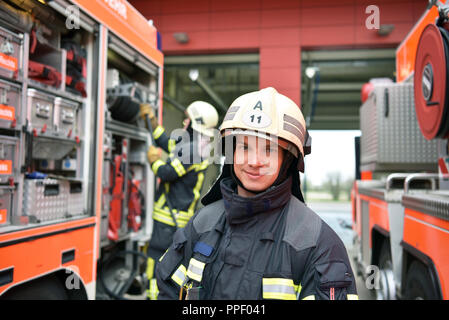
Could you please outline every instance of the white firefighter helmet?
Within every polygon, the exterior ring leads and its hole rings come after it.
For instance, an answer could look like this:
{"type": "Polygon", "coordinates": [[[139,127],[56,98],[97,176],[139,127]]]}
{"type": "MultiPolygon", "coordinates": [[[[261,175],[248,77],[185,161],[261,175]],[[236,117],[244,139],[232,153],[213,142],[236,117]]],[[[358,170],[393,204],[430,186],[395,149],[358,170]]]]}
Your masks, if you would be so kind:
{"type": "Polygon", "coordinates": [[[291,99],[279,93],[273,87],[269,87],[256,91],[245,94],[237,98],[230,106],[220,127],[220,131],[223,136],[242,134],[249,135],[254,135],[277,142],[280,146],[292,153],[298,160],[298,170],[303,171],[304,167],[303,159],[305,154],[309,153],[308,148],[305,153],[305,142],[310,142],[306,127],[304,118],[300,109],[291,99]]]}
{"type": "Polygon", "coordinates": [[[202,134],[211,137],[214,135],[213,128],[217,127],[218,119],[218,114],[215,108],[210,104],[206,102],[202,101],[196,101],[187,106],[186,113],[190,119],[192,128],[193,129],[202,134]]]}

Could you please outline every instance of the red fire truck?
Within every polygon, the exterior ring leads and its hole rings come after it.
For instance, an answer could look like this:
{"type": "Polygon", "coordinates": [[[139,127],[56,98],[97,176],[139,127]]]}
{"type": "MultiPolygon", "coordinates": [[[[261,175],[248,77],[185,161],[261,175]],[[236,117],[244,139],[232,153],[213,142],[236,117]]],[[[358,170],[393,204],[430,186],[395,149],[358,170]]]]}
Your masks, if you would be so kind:
{"type": "Polygon", "coordinates": [[[357,270],[365,278],[367,287],[376,290],[378,299],[449,299],[449,185],[447,177],[449,160],[448,145],[449,129],[448,83],[449,49],[449,7],[437,1],[431,1],[428,9],[398,48],[396,52],[396,83],[374,84],[370,94],[360,109],[362,134],[360,138],[360,180],[356,180],[352,192],[353,228],[357,270]]]}
{"type": "Polygon", "coordinates": [[[151,211],[145,213],[152,205],[154,190],[154,177],[146,161],[146,153],[152,138],[138,116],[140,103],[149,103],[162,116],[162,77],[163,59],[155,27],[125,0],[58,0],[48,1],[26,0],[8,0],[0,2],[0,299],[37,298],[77,299],[120,298],[144,283],[143,250],[151,234],[151,211]]]}

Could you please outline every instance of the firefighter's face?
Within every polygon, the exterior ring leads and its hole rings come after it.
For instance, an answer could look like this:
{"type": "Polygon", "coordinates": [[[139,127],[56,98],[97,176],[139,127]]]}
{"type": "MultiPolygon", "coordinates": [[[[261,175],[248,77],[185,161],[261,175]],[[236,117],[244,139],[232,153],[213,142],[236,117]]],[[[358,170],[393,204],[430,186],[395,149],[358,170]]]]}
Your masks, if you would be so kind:
{"type": "MultiPolygon", "coordinates": [[[[258,137],[238,135],[236,138],[236,146],[234,156],[234,171],[237,177],[248,190],[257,191],[261,191],[265,190],[273,184],[279,173],[284,157],[284,150],[278,145],[266,139],[258,137]]],[[[245,195],[245,190],[239,187],[239,194],[245,195]]],[[[250,196],[253,194],[248,194],[245,196],[250,196]]]]}

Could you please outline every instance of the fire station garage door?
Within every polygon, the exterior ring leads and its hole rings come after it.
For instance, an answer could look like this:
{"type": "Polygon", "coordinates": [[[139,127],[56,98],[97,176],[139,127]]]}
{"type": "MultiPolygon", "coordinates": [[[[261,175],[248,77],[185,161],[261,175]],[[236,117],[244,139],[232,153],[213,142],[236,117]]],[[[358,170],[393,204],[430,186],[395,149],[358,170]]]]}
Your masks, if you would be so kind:
{"type": "Polygon", "coordinates": [[[361,87],[372,78],[395,78],[395,49],[373,49],[331,50],[327,50],[302,51],[302,103],[305,117],[309,123],[308,128],[312,130],[324,130],[328,129],[347,130],[359,129],[359,109],[361,105],[361,87]]]}

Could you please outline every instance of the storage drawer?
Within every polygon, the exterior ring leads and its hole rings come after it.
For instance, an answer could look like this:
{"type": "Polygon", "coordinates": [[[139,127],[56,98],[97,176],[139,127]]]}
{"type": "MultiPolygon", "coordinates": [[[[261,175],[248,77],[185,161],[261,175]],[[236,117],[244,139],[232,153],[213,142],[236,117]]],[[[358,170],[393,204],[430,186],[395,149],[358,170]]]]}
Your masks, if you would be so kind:
{"type": "Polygon", "coordinates": [[[24,215],[29,216],[31,221],[42,222],[67,218],[67,208],[70,189],[69,182],[65,180],[47,179],[39,179],[35,180],[25,180],[24,186],[23,209],[24,215]]]}
{"type": "Polygon", "coordinates": [[[7,183],[9,178],[17,175],[19,166],[19,148],[19,139],[15,137],[5,136],[0,135],[0,183],[7,183]]]}
{"type": "Polygon", "coordinates": [[[55,110],[55,118],[56,128],[59,136],[72,139],[79,135],[78,132],[78,117],[79,103],[69,101],[58,97],[54,100],[55,110]]]}
{"type": "Polygon", "coordinates": [[[53,137],[47,137],[40,135],[37,137],[33,138],[32,145],[32,159],[48,160],[60,160],[65,159],[68,154],[77,146],[76,141],[65,139],[53,137]]]}
{"type": "Polygon", "coordinates": [[[37,135],[41,135],[46,136],[50,135],[55,135],[54,124],[54,97],[41,92],[34,89],[28,89],[27,95],[28,97],[27,110],[28,118],[30,122],[30,125],[37,135]]]}
{"type": "Polygon", "coordinates": [[[0,128],[10,128],[17,127],[22,124],[21,117],[21,88],[17,85],[0,79],[0,128]]]}
{"type": "Polygon", "coordinates": [[[22,77],[23,37],[23,35],[18,35],[0,26],[0,76],[11,79],[21,79],[22,77]]]}
{"type": "Polygon", "coordinates": [[[11,223],[11,218],[13,206],[13,202],[14,190],[12,187],[0,186],[0,226],[4,226],[7,225],[11,223]]]}

